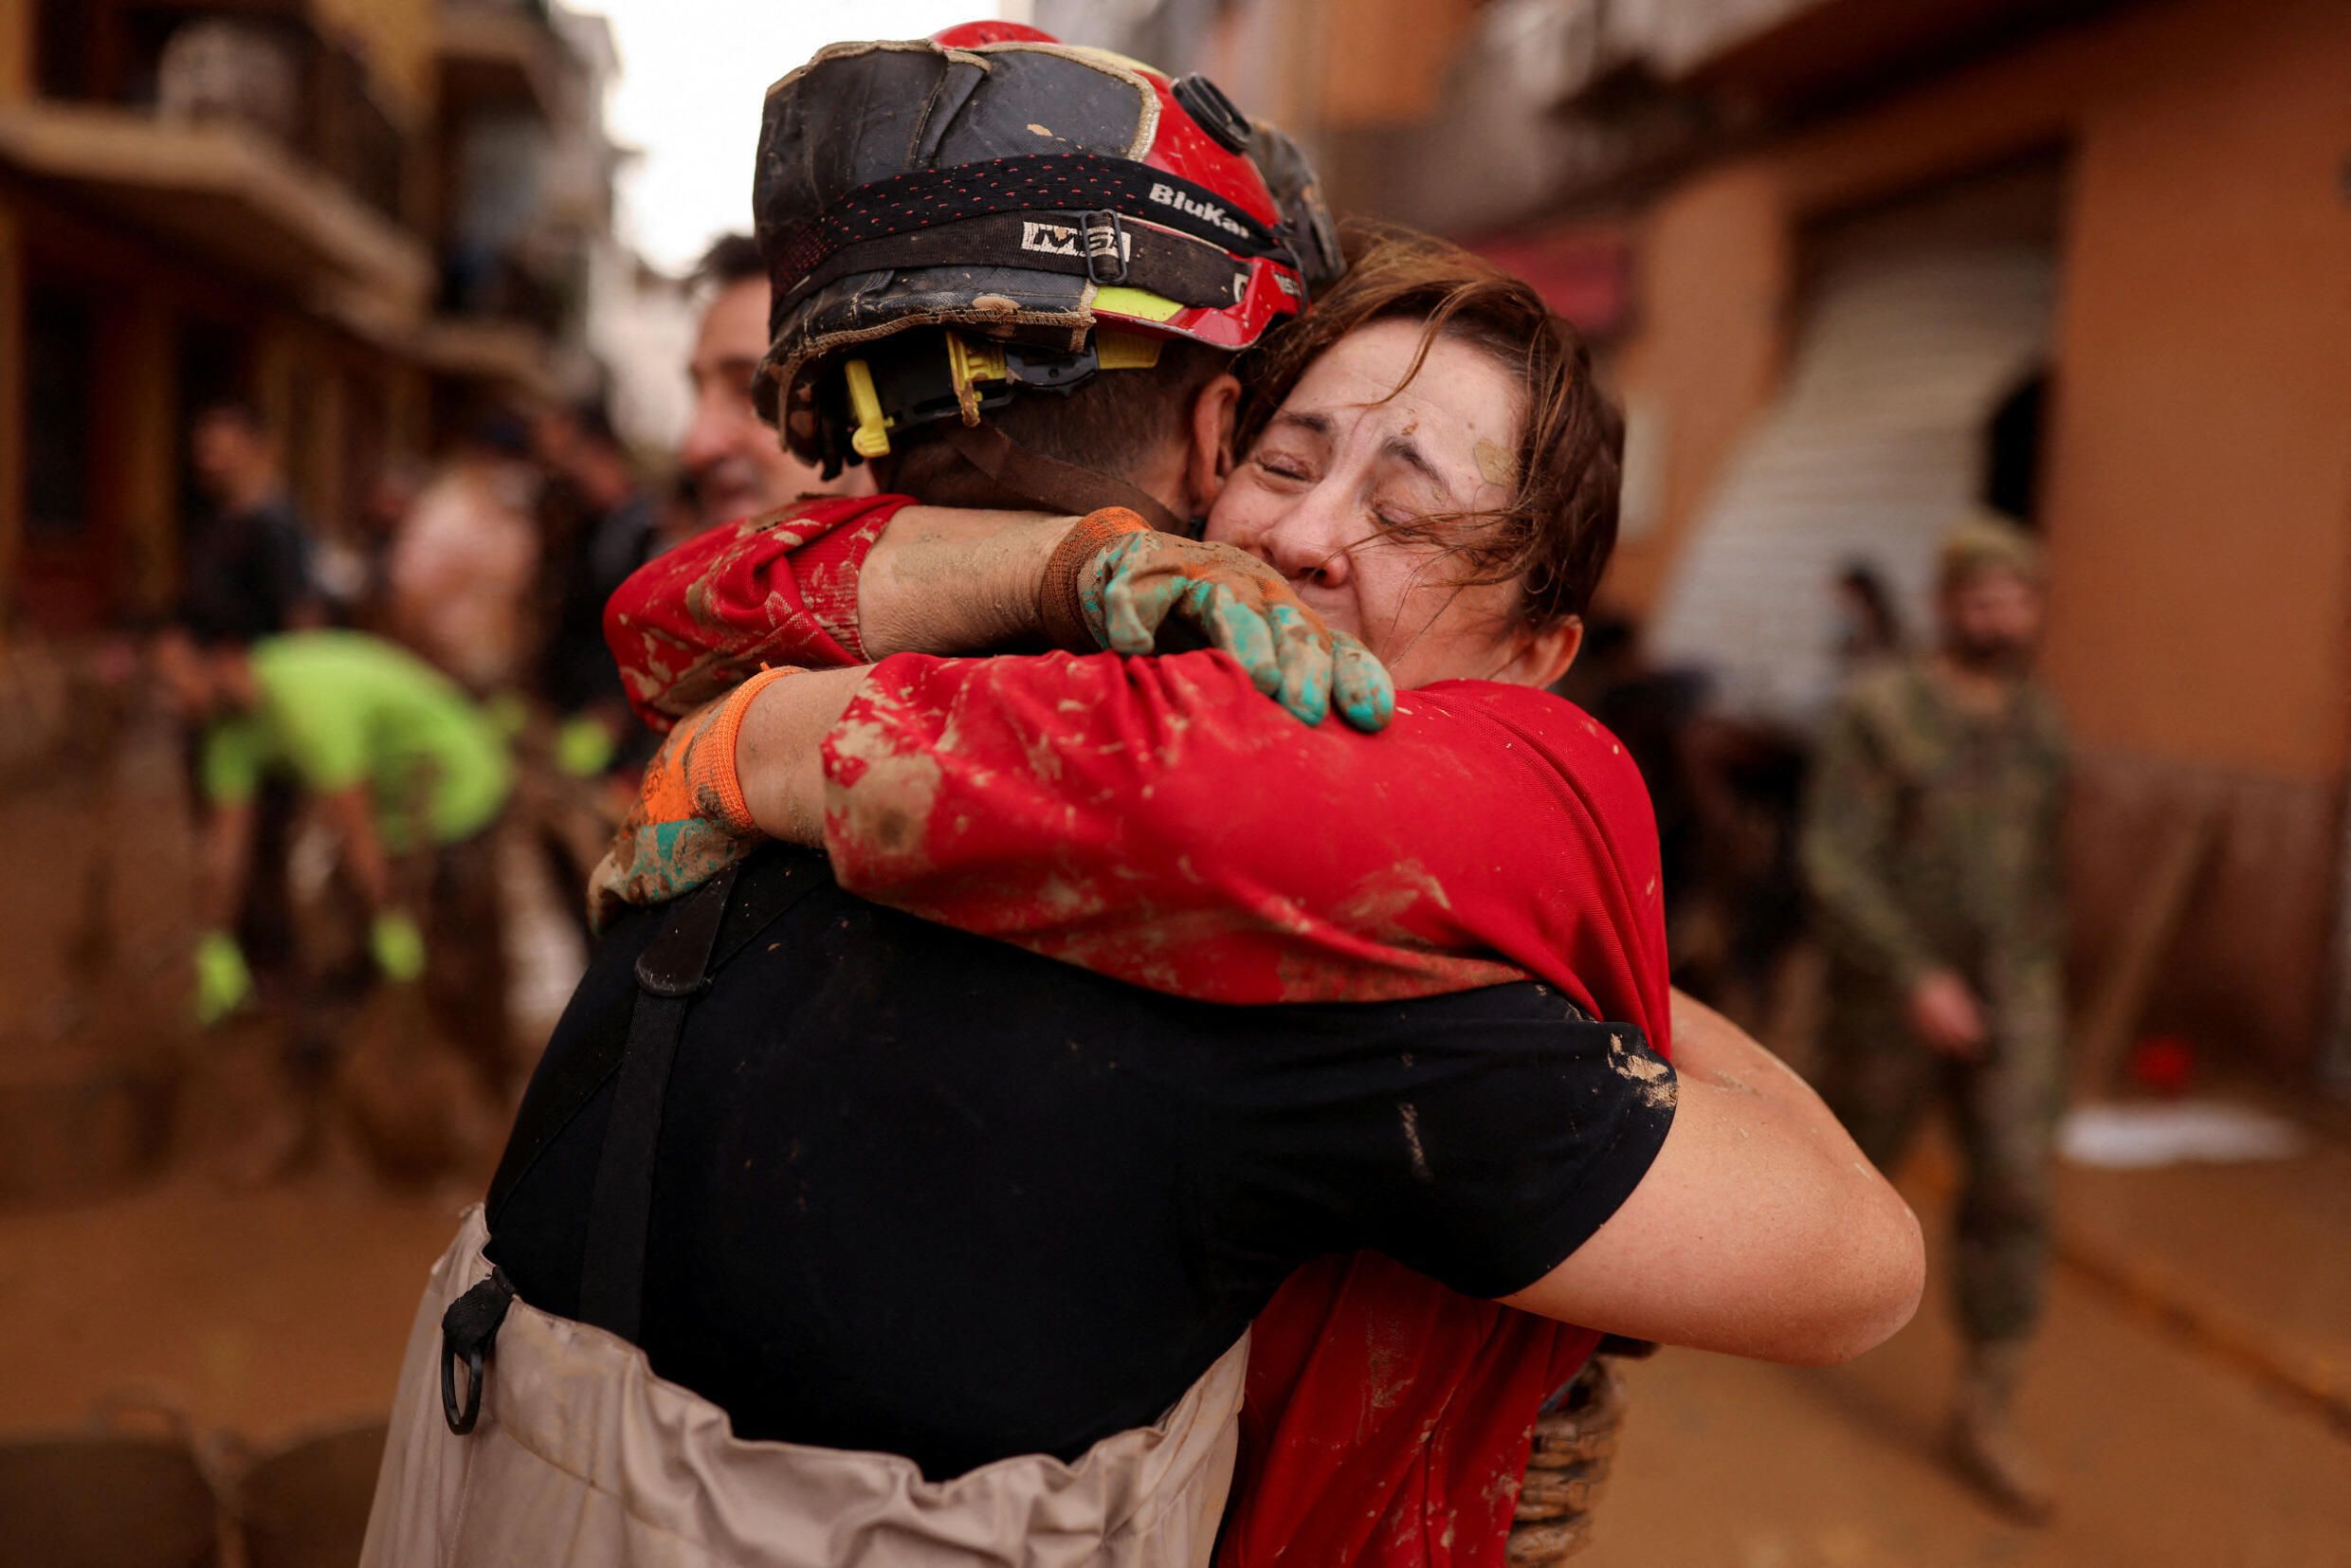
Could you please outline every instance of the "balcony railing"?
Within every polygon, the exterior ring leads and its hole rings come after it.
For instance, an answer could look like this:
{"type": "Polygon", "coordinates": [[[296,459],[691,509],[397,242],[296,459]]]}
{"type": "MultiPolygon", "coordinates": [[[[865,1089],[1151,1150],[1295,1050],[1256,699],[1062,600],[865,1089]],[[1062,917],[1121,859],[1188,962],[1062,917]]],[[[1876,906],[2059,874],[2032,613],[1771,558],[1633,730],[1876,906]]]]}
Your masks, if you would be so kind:
{"type": "Polygon", "coordinates": [[[234,120],[331,176],[378,213],[405,226],[415,227],[410,177],[410,135],[388,111],[366,67],[349,48],[320,33],[299,0],[40,0],[37,41],[38,84],[43,97],[58,100],[111,105],[192,120],[234,120]]]}

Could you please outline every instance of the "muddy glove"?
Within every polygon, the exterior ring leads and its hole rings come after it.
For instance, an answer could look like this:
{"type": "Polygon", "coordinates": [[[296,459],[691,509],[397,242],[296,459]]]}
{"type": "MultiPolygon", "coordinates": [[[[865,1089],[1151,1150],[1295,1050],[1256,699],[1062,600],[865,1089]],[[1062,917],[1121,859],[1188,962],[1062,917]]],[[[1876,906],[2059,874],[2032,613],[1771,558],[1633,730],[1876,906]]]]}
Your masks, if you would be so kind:
{"type": "Polygon", "coordinates": [[[1378,661],[1356,638],[1333,629],[1301,601],[1282,574],[1243,551],[1149,530],[1131,511],[1109,507],[1083,519],[1056,552],[1039,591],[1044,627],[1057,646],[1081,650],[1105,648],[1134,656],[1158,651],[1167,629],[1183,624],[1199,640],[1230,655],[1247,670],[1257,687],[1308,725],[1320,723],[1334,705],[1349,725],[1367,732],[1382,729],[1394,715],[1394,683],[1378,661]]]}
{"type": "Polygon", "coordinates": [[[199,1028],[212,1028],[240,1008],[251,997],[253,983],[247,964],[234,938],[225,931],[213,930],[201,935],[192,953],[195,979],[192,1013],[199,1028]]]}
{"type": "Polygon", "coordinates": [[[639,793],[591,880],[591,911],[598,929],[627,907],[665,903],[692,890],[754,849],[763,838],[744,801],[734,757],[743,715],[758,691],[775,680],[802,671],[792,666],[760,670],[726,695],[681,720],[645,769],[639,793]]]}
{"type": "Polygon", "coordinates": [[[377,915],[370,927],[370,952],[382,977],[396,984],[410,983],[421,976],[426,967],[426,949],[423,934],[413,919],[397,911],[387,911],[377,915]]]}

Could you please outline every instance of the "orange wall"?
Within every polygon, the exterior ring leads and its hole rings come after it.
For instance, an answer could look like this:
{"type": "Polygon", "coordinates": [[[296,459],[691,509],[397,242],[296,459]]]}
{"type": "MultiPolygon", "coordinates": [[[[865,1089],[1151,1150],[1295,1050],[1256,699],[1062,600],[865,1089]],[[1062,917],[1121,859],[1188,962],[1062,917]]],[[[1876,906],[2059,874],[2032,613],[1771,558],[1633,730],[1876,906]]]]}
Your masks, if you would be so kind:
{"type": "Polygon", "coordinates": [[[1649,533],[1620,547],[1603,589],[1603,599],[1634,611],[1647,609],[1690,520],[1742,434],[1769,402],[1779,374],[1786,301],[1792,287],[1793,245],[1778,184],[1764,170],[1745,165],[1704,175],[1665,197],[1647,218],[1635,239],[1639,325],[1613,358],[1618,387],[1662,421],[1660,520],[1649,533]]]}
{"type": "Polygon", "coordinates": [[[2289,779],[2338,777],[2350,749],[2345,626],[2351,619],[2351,205],[2342,181],[2351,150],[2351,6],[2311,0],[2268,8],[2196,6],[2149,27],[2082,118],[2060,307],[2050,516],[2054,604],[2048,666],[2087,740],[2289,779]]]}
{"type": "Polygon", "coordinates": [[[1477,9],[1477,0],[1327,0],[1317,10],[1321,25],[1315,31],[1320,62],[1317,120],[1326,129],[1407,124],[1430,115],[1437,106],[1445,73],[1477,9]]]}
{"type": "Polygon", "coordinates": [[[438,0],[312,0],[313,14],[324,29],[355,40],[392,102],[389,107],[411,119],[430,107],[438,0]]]}
{"type": "Polygon", "coordinates": [[[0,4],[0,103],[16,100],[32,95],[36,71],[34,28],[35,11],[31,4],[0,4]]]}
{"type": "Polygon", "coordinates": [[[4,637],[13,616],[18,567],[24,545],[25,475],[24,467],[25,380],[22,348],[24,299],[20,215],[0,191],[0,637],[4,637]]]}
{"type": "Polygon", "coordinates": [[[2351,147],[2351,7],[2335,0],[2183,0],[2128,10],[1699,174],[1655,203],[1641,225],[1636,292],[1642,324],[1615,356],[1621,387],[1663,410],[1666,483],[1661,526],[1622,552],[1607,593],[1634,611],[1649,607],[1731,450],[1773,392],[1795,285],[1793,230],[1806,219],[1955,176],[2032,148],[2061,142],[2073,151],[2054,353],[2057,387],[2044,501],[2056,593],[2047,667],[2087,743],[2301,781],[2341,777],[2351,739],[2351,207],[2342,184],[2351,147]]]}

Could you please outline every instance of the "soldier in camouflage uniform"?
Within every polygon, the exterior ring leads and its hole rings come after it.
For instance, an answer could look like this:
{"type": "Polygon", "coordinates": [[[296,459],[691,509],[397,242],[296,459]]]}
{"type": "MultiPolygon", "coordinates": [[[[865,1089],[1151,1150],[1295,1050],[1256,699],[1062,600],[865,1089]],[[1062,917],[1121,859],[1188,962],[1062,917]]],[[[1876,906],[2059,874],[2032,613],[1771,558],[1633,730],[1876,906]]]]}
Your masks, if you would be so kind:
{"type": "Polygon", "coordinates": [[[2049,1488],[2014,1437],[2008,1413],[2024,1350],[2039,1312],[2050,1248],[2053,1128],[2063,1095],[2058,830],[2065,782],[2065,738],[2056,706],[2028,672],[2041,620],[2041,563],[2035,542],[2011,523],[1984,516],[1957,524],[1943,545],[1940,595],[1941,647],[1931,655],[1871,671],[1853,686],[1820,749],[1800,848],[1831,964],[1823,1093],[1863,1149],[1884,1168],[1898,1158],[1930,1103],[1948,1106],[1967,1166],[1957,1228],[1957,1310],[1969,1351],[1951,1434],[1954,1460],[2012,1512],[2037,1520],[2049,1510],[2049,1488]]]}

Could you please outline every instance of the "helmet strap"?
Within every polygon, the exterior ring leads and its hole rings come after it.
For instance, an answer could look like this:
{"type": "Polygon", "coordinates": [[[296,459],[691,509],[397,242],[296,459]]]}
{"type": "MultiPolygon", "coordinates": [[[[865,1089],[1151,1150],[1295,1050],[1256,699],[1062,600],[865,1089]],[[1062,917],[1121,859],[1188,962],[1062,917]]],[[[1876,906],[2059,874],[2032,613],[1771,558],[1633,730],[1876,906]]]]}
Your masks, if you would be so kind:
{"type": "Polygon", "coordinates": [[[950,422],[941,426],[939,438],[968,465],[1007,492],[1050,512],[1081,515],[1107,507],[1125,507],[1137,513],[1157,531],[1186,536],[1194,532],[1166,505],[1140,489],[1121,480],[1039,453],[1011,440],[991,424],[965,426],[950,422]]]}

